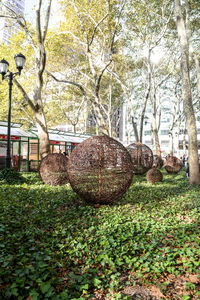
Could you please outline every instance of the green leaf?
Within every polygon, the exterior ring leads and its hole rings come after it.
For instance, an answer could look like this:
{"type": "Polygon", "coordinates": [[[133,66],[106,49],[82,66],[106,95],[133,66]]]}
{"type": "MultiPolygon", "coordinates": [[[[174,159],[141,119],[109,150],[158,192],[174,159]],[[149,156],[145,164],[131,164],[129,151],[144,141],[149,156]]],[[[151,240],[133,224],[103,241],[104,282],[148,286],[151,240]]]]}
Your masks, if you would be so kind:
{"type": "Polygon", "coordinates": [[[89,289],[89,285],[87,284],[83,285],[80,286],[80,291],[87,290],[89,289]]]}
{"type": "Polygon", "coordinates": [[[97,279],[99,278],[94,278],[93,281],[93,283],[95,287],[99,287],[101,283],[101,280],[97,279]]]}
{"type": "Polygon", "coordinates": [[[32,300],[38,300],[39,293],[34,289],[33,290],[32,289],[30,293],[31,299],[32,300]]]}
{"type": "Polygon", "coordinates": [[[43,294],[48,293],[46,292],[50,289],[51,285],[50,282],[44,282],[46,283],[42,283],[40,286],[41,290],[43,294]]]}
{"type": "Polygon", "coordinates": [[[182,300],[190,300],[192,298],[188,295],[184,295],[182,298],[182,300]]]}
{"type": "Polygon", "coordinates": [[[12,290],[12,294],[15,296],[16,296],[20,295],[18,293],[18,289],[17,288],[13,288],[12,290]]]}

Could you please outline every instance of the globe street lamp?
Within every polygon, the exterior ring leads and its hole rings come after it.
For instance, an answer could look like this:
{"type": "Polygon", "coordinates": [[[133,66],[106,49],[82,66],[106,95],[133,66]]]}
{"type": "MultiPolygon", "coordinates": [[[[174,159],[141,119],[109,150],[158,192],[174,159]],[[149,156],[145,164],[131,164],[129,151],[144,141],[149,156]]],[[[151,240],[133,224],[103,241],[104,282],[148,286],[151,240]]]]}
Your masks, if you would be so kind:
{"type": "Polygon", "coordinates": [[[12,88],[13,82],[12,84],[13,79],[16,75],[20,75],[23,68],[24,67],[26,58],[25,57],[23,54],[19,53],[14,56],[16,67],[18,70],[18,72],[13,73],[8,70],[9,64],[6,60],[2,59],[0,62],[0,73],[2,76],[2,80],[5,80],[3,79],[8,78],[9,92],[9,98],[8,115],[8,119],[7,138],[7,145],[6,164],[6,168],[10,168],[11,166],[11,160],[10,145],[10,141],[11,121],[11,104],[12,88]]]}

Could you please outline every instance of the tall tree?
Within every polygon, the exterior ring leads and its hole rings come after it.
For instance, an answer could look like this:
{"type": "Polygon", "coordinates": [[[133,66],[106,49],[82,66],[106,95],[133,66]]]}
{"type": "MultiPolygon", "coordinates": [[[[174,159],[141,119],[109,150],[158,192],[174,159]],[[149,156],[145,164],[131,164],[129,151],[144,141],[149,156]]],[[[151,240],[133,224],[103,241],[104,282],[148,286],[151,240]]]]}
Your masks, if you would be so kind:
{"type": "Polygon", "coordinates": [[[95,113],[96,120],[100,131],[109,135],[109,120],[107,112],[109,108],[109,98],[105,94],[102,87],[107,90],[109,83],[109,79],[106,75],[108,67],[112,65],[113,59],[117,51],[117,46],[116,39],[119,39],[120,23],[122,12],[124,8],[125,1],[119,4],[119,1],[98,1],[99,6],[97,10],[97,1],[89,2],[87,1],[74,0],[69,1],[66,7],[66,1],[61,1],[63,4],[63,10],[65,18],[65,22],[61,25],[62,29],[57,33],[57,37],[64,37],[62,42],[67,43],[68,47],[66,50],[69,55],[68,57],[65,56],[63,60],[67,66],[62,68],[61,65],[59,71],[62,72],[62,78],[53,73],[51,68],[48,74],[58,82],[64,82],[67,84],[71,84],[77,87],[78,86],[87,99],[91,106],[91,110],[95,113]],[[82,82],[87,82],[86,86],[82,82]],[[69,14],[72,18],[68,18],[69,14]],[[72,59],[70,63],[69,57],[72,59]]]}
{"type": "Polygon", "coordinates": [[[190,184],[200,184],[199,161],[198,154],[197,135],[195,115],[194,113],[192,97],[190,80],[189,69],[189,46],[186,32],[186,28],[183,16],[180,0],[175,0],[175,10],[177,30],[180,43],[181,55],[181,63],[182,85],[182,95],[187,124],[189,144],[189,156],[190,178],[190,184]]]}
{"type": "MultiPolygon", "coordinates": [[[[194,61],[196,70],[197,85],[198,97],[200,101],[200,65],[198,56],[199,52],[198,53],[196,48],[195,50],[193,39],[194,41],[191,25],[191,12],[190,5],[188,0],[185,0],[186,16],[186,29],[188,40],[189,48],[189,52],[191,55],[194,61]]],[[[197,36],[198,36],[198,33],[193,33],[197,36]]],[[[195,9],[195,13],[197,10],[198,9],[195,9]]]]}
{"type": "Polygon", "coordinates": [[[21,92],[24,98],[30,106],[33,112],[35,117],[35,121],[40,139],[40,154],[42,158],[48,154],[50,150],[48,133],[44,110],[42,95],[43,86],[44,82],[44,72],[46,65],[47,55],[45,47],[45,41],[47,34],[52,0],[49,0],[46,2],[43,0],[37,0],[37,3],[35,11],[36,17],[36,26],[34,34],[32,29],[23,16],[16,13],[11,7],[4,3],[3,4],[7,10],[8,13],[6,17],[16,21],[19,25],[24,31],[26,35],[27,39],[31,46],[34,52],[35,56],[35,81],[33,93],[32,97],[28,96],[30,95],[19,81],[15,77],[14,81],[16,85],[21,92]],[[42,5],[45,2],[45,17],[43,17],[42,12],[42,5]],[[45,23],[42,25],[43,21],[45,23]]]}
{"type": "MultiPolygon", "coordinates": [[[[132,41],[126,44],[133,53],[134,58],[139,60],[143,63],[138,65],[140,69],[140,74],[145,71],[145,77],[141,80],[143,87],[140,93],[144,95],[140,101],[139,110],[134,112],[134,121],[133,123],[136,140],[142,141],[144,121],[147,107],[151,95],[155,96],[156,89],[154,89],[152,81],[153,54],[159,47],[164,49],[164,38],[168,31],[168,25],[171,20],[172,8],[170,1],[134,1],[130,0],[126,16],[126,26],[128,30],[126,31],[127,39],[132,41]],[[138,122],[135,122],[136,118],[138,122]]],[[[157,146],[159,144],[156,132],[156,122],[154,122],[154,131],[157,146]]],[[[134,97],[134,101],[132,101],[132,107],[134,102],[139,98],[134,97]]],[[[155,108],[154,115],[156,119],[156,113],[157,113],[155,108]]],[[[141,84],[137,78],[137,85],[141,84]]],[[[156,97],[151,97],[155,100],[156,100],[156,97]]]]}

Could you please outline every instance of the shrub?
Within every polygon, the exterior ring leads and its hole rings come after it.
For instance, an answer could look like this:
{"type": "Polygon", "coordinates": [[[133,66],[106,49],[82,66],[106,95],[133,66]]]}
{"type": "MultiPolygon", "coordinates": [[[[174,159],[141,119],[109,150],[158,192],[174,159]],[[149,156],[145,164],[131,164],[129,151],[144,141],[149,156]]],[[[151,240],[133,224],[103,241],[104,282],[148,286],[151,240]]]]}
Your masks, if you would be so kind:
{"type": "Polygon", "coordinates": [[[25,182],[25,178],[20,174],[22,173],[17,172],[15,169],[11,168],[6,168],[0,171],[0,181],[5,180],[7,183],[12,184],[17,183],[21,183],[25,182]]]}

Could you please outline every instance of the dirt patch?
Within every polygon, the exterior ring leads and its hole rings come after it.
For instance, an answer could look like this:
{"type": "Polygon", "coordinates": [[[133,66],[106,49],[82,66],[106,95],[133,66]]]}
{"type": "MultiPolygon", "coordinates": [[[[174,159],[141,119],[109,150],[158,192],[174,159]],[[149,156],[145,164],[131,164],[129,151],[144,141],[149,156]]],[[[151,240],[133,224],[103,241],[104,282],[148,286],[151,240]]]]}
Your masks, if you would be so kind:
{"type": "Polygon", "coordinates": [[[120,282],[124,288],[121,292],[122,295],[130,295],[131,299],[154,300],[160,300],[164,299],[171,300],[182,300],[184,296],[189,296],[191,300],[195,300],[200,299],[195,293],[196,290],[200,290],[200,275],[196,274],[188,274],[184,276],[176,276],[171,274],[158,278],[157,281],[158,284],[154,283],[155,284],[149,285],[145,284],[142,279],[137,278],[136,274],[130,272],[127,276],[125,275],[122,276],[120,282]],[[188,286],[189,283],[196,285],[195,291],[188,286]],[[125,283],[129,282],[128,287],[125,283]]]}
{"type": "Polygon", "coordinates": [[[132,296],[132,299],[136,299],[151,300],[158,300],[162,298],[160,297],[164,297],[163,299],[165,298],[164,296],[156,286],[152,286],[151,289],[146,287],[140,286],[131,286],[124,288],[123,293],[123,294],[132,296]]]}

